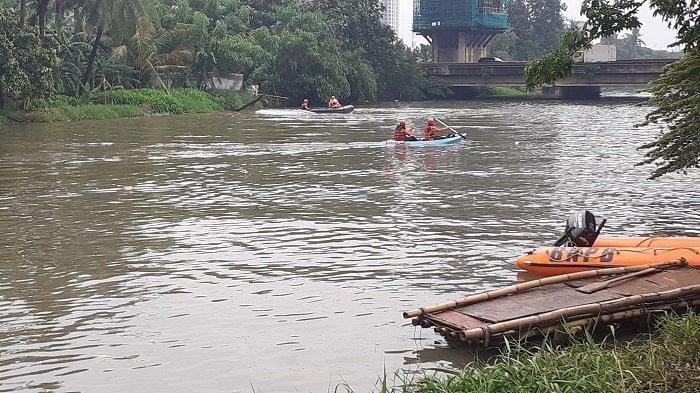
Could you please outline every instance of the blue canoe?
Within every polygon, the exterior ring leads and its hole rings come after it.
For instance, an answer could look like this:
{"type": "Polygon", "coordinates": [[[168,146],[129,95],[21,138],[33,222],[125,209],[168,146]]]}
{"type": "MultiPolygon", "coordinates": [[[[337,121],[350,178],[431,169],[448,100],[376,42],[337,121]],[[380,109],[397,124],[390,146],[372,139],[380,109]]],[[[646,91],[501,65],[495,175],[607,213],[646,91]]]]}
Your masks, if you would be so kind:
{"type": "Polygon", "coordinates": [[[445,146],[457,144],[461,143],[465,139],[458,135],[454,136],[440,139],[429,140],[407,141],[403,141],[387,140],[385,145],[394,146],[399,146],[403,145],[408,146],[422,147],[433,146],[445,146]]]}

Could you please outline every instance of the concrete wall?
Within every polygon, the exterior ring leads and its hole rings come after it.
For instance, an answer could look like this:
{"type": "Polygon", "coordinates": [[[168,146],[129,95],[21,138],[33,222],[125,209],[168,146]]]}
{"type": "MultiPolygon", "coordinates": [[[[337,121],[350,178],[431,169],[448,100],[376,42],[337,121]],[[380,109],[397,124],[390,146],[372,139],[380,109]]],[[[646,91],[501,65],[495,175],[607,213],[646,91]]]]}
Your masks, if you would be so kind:
{"type": "Polygon", "coordinates": [[[207,89],[227,91],[240,91],[243,87],[243,75],[231,73],[232,74],[225,74],[213,76],[210,77],[207,82],[207,89]]]}

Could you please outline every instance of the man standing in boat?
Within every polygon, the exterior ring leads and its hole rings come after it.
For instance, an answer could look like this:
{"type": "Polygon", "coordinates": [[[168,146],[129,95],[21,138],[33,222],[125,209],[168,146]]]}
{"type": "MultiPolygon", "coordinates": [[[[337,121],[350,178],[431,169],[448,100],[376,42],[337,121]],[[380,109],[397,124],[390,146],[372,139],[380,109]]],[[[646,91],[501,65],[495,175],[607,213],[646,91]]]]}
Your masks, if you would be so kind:
{"type": "Polygon", "coordinates": [[[400,120],[399,125],[397,125],[394,131],[394,140],[399,141],[417,141],[417,138],[414,136],[412,134],[413,129],[407,128],[407,124],[406,120],[400,120]]]}
{"type": "Polygon", "coordinates": [[[309,105],[309,101],[308,99],[304,99],[301,105],[301,108],[308,111],[309,109],[310,111],[309,105]]]}
{"type": "Polygon", "coordinates": [[[429,117],[427,121],[427,125],[424,129],[424,139],[427,140],[431,140],[436,139],[439,133],[444,131],[448,128],[440,128],[436,126],[435,125],[435,121],[434,117],[429,117]]]}
{"type": "Polygon", "coordinates": [[[337,100],[335,96],[331,96],[331,97],[328,103],[328,107],[331,108],[338,108],[342,106],[340,102],[337,100]]]}

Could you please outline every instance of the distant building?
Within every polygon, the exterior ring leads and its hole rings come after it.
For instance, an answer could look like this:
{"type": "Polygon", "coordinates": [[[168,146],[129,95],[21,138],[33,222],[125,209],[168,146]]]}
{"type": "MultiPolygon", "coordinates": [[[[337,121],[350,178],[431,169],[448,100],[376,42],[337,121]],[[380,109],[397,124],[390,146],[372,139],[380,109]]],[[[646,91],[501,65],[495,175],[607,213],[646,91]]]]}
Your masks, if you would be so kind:
{"type": "Polygon", "coordinates": [[[382,13],[382,21],[396,32],[398,32],[398,21],[399,17],[398,0],[380,0],[381,4],[385,7],[382,13]]]}

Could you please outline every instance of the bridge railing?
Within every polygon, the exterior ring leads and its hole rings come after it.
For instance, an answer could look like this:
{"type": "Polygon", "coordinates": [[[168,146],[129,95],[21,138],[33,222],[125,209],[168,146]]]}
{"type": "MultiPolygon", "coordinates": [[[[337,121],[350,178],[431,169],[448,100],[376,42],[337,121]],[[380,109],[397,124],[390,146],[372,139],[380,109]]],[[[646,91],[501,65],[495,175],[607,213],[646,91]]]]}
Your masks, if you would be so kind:
{"type": "MultiPolygon", "coordinates": [[[[646,60],[629,60],[609,62],[580,63],[573,66],[571,77],[556,83],[564,85],[631,85],[645,84],[652,80],[657,79],[665,66],[675,61],[675,59],[650,59],[646,60]]],[[[496,62],[492,63],[421,63],[420,67],[427,75],[439,77],[456,86],[519,85],[524,85],[524,72],[527,62],[496,62]]]]}

